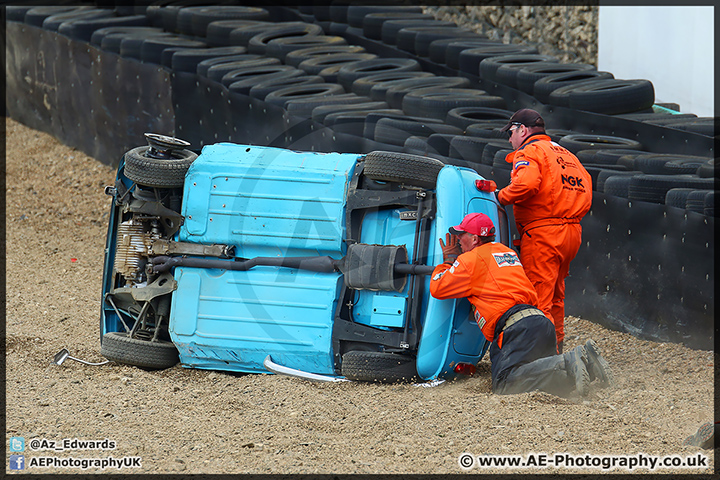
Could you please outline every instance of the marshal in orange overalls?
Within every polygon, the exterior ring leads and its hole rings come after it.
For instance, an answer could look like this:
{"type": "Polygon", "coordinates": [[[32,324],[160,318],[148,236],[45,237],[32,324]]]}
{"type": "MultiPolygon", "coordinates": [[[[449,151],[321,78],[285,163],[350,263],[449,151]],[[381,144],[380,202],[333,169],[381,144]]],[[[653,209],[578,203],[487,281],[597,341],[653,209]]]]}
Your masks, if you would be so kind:
{"type": "Polygon", "coordinates": [[[569,273],[569,267],[580,247],[582,230],[579,222],[590,209],[592,200],[592,178],[575,156],[565,148],[551,141],[548,135],[541,133],[529,136],[517,150],[507,155],[506,161],[513,164],[510,184],[498,193],[498,201],[504,205],[513,204],[516,225],[520,236],[520,260],[538,295],[538,306],[555,324],[558,346],[564,338],[564,313],[565,279],[569,273]]]}

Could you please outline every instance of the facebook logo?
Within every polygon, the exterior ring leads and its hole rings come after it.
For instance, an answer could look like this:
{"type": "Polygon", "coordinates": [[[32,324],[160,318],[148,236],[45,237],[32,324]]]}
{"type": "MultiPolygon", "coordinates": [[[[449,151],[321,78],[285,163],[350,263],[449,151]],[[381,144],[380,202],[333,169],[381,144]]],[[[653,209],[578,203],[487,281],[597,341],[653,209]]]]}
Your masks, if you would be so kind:
{"type": "Polygon", "coordinates": [[[25,441],[23,437],[11,437],[10,440],[10,451],[17,452],[23,452],[24,450],[25,445],[25,441]]]}
{"type": "Polygon", "coordinates": [[[25,464],[24,455],[10,455],[9,459],[10,463],[10,469],[13,470],[24,470],[25,464]]]}

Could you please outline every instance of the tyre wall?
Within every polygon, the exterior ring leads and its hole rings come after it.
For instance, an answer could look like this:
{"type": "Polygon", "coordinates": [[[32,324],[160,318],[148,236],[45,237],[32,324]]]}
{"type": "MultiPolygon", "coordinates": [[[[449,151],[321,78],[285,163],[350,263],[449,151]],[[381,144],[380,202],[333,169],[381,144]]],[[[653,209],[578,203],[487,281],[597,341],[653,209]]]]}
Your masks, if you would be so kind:
{"type": "MultiPolygon", "coordinates": [[[[400,46],[366,34],[360,24],[366,11],[327,7],[269,8],[265,26],[290,21],[321,26],[324,36],[341,37],[348,46],[378,58],[411,59],[432,76],[464,79],[462,85],[435,89],[432,104],[408,87],[399,94],[412,96],[413,105],[429,108],[429,118],[418,119],[399,108],[361,108],[373,100],[351,92],[323,97],[324,117],[317,116],[312,104],[297,100],[281,105],[255,97],[206,74],[172,68],[173,51],[161,62],[121,54],[89,41],[87,28],[49,28],[25,22],[30,7],[7,7],[7,115],[35,129],[42,130],[108,164],[116,165],[124,152],[145,143],[143,132],[175,135],[190,142],[196,151],[204,145],[225,141],[316,151],[364,152],[386,150],[425,154],[448,163],[470,167],[504,187],[510,180],[509,166],[502,161],[504,145],[474,132],[490,132],[483,120],[456,135],[473,139],[472,147],[461,155],[453,149],[452,134],[389,136],[406,139],[404,145],[376,142],[371,124],[384,116],[397,116],[430,125],[445,124],[448,102],[441,95],[451,93],[460,106],[489,104],[500,117],[522,107],[533,107],[544,115],[549,132],[561,145],[576,135],[573,150],[580,144],[585,155],[576,152],[591,173],[611,175],[613,170],[626,170],[628,184],[619,196],[595,189],[592,211],[583,220],[583,244],[567,280],[566,313],[653,340],[681,342],[696,348],[713,348],[714,206],[695,211],[645,200],[642,180],[652,180],[646,171],[636,171],[633,154],[608,166],[590,160],[600,144],[612,148],[632,148],[643,154],[676,155],[675,163],[699,159],[709,175],[666,173],[652,195],[663,199],[676,178],[679,187],[713,189],[713,135],[703,134],[708,119],[683,118],[687,124],[670,129],[669,123],[683,123],[660,108],[639,108],[620,114],[602,113],[602,101],[594,112],[561,105],[559,101],[541,103],[534,95],[481,73],[483,69],[462,67],[468,63],[461,56],[459,68],[450,67],[433,49],[432,35],[447,43],[447,30],[419,29],[424,56],[416,55],[406,33],[397,33],[400,46]],[[329,104],[348,111],[346,117],[328,114],[329,104]]],[[[211,41],[210,27],[205,36],[177,33],[180,25],[167,21],[179,15],[162,15],[149,7],[109,9],[114,18],[135,15],[133,21],[162,30],[182,46],[194,41],[193,48],[219,47],[211,41]]],[[[338,65],[318,72],[324,83],[338,83],[340,76],[338,65]]],[[[256,49],[259,42],[229,43],[256,49]]],[[[617,174],[604,181],[608,186],[619,183],[617,174]]],[[[448,125],[427,130],[454,132],[448,125]]]]}

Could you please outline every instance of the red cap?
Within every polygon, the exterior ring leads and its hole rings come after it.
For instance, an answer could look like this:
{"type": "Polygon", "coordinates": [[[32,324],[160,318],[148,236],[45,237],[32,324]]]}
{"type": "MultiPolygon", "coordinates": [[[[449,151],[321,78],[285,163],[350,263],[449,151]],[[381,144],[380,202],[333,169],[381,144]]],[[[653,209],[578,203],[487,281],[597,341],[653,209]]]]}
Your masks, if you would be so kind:
{"type": "Polygon", "coordinates": [[[486,215],[482,213],[470,213],[464,217],[460,225],[448,228],[450,233],[457,235],[465,232],[483,237],[494,235],[495,229],[491,219],[486,215]]]}

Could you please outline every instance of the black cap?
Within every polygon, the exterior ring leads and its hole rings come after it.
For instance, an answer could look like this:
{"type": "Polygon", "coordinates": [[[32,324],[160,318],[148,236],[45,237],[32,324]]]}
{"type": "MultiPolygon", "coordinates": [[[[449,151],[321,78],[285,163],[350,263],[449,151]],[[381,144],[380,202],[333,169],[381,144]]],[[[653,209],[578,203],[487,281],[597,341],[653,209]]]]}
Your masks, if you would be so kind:
{"type": "Polygon", "coordinates": [[[527,127],[533,127],[537,126],[544,127],[545,125],[544,120],[538,112],[534,110],[525,108],[526,109],[521,109],[515,112],[510,119],[507,125],[506,125],[500,130],[504,132],[509,130],[512,125],[519,125],[521,124],[527,127]]]}

